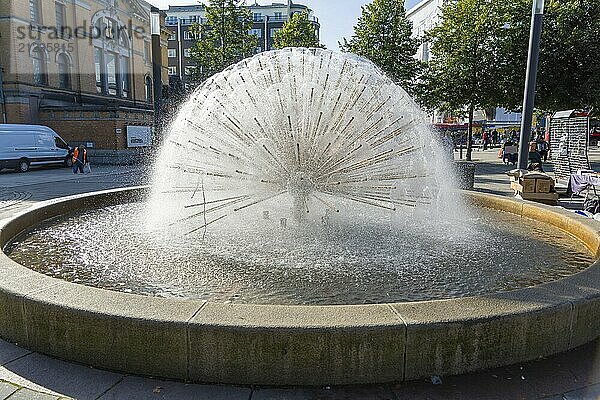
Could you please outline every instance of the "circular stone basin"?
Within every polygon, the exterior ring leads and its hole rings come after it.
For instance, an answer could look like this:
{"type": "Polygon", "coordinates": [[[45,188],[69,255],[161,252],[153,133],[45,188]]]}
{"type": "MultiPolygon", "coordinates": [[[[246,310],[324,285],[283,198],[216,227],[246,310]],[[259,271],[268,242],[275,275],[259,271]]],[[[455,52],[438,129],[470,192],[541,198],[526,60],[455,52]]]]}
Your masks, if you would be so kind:
{"type": "MultiPolygon", "coordinates": [[[[210,383],[281,385],[312,385],[396,382],[436,375],[456,374],[530,360],[564,351],[596,339],[600,332],[600,267],[598,262],[570,276],[534,286],[510,291],[434,301],[388,302],[380,304],[322,306],[233,304],[137,295],[79,285],[36,272],[17,263],[1,252],[0,257],[0,336],[32,350],[97,367],[130,373],[210,383]]],[[[44,222],[76,211],[83,216],[89,210],[118,206],[145,197],[147,188],[131,188],[70,197],[43,203],[0,223],[0,245],[3,249],[16,238],[44,222]]],[[[563,231],[583,242],[596,261],[600,246],[599,224],[555,208],[489,195],[465,193],[465,197],[474,205],[514,214],[520,220],[534,219],[547,224],[542,230],[551,234],[563,231]]],[[[530,264],[541,266],[535,259],[530,264]]]]}
{"type": "Polygon", "coordinates": [[[429,300],[478,295],[523,288],[569,276],[586,268],[593,262],[593,257],[583,243],[564,231],[553,229],[546,224],[507,213],[476,207],[456,221],[439,220],[429,223],[417,217],[414,221],[393,222],[360,217],[354,212],[351,219],[339,214],[332,215],[326,223],[290,223],[282,227],[275,221],[251,214],[246,220],[212,227],[204,234],[178,235],[179,226],[170,231],[148,231],[145,227],[145,204],[130,203],[62,216],[37,226],[16,238],[7,248],[7,255],[21,264],[47,275],[81,284],[130,293],[213,301],[258,304],[366,304],[429,300]]]}

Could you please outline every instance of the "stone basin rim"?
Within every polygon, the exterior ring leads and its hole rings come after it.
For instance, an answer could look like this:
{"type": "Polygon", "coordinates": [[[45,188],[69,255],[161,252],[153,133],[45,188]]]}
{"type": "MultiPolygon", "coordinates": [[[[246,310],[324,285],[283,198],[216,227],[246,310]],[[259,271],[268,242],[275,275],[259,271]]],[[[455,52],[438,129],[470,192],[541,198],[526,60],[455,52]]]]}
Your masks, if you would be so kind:
{"type": "MultiPolygon", "coordinates": [[[[473,204],[539,220],[566,231],[585,243],[596,261],[586,270],[565,278],[538,286],[481,296],[416,302],[362,305],[277,305],[223,304],[194,300],[165,299],[117,292],[70,283],[35,272],[0,254],[0,336],[35,351],[101,368],[130,373],[208,383],[282,385],[312,385],[396,382],[434,375],[456,374],[529,360],[568,350],[591,341],[600,335],[600,224],[553,207],[475,192],[461,192],[473,204]]],[[[72,196],[43,202],[0,222],[0,247],[4,248],[17,235],[40,222],[75,210],[99,207],[140,199],[149,191],[147,185],[72,196]]]]}

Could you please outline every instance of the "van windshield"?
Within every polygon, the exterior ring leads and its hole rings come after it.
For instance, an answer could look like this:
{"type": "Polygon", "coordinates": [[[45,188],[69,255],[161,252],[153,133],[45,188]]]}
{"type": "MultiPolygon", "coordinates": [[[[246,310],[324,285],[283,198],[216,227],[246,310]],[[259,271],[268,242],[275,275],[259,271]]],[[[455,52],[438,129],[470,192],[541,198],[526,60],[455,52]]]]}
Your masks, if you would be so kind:
{"type": "Polygon", "coordinates": [[[68,146],[60,137],[56,136],[54,137],[56,149],[57,148],[62,149],[68,149],[68,146]]]}

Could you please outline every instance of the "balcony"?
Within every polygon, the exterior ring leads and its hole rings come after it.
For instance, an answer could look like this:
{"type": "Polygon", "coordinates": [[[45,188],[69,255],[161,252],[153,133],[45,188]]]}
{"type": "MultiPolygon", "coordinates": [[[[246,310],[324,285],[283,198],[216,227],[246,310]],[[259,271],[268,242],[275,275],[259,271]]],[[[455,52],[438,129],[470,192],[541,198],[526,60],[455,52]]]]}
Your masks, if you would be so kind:
{"type": "Polygon", "coordinates": [[[175,17],[171,17],[173,18],[167,18],[165,22],[166,26],[174,26],[178,25],[178,21],[181,25],[188,26],[193,25],[197,23],[199,24],[203,24],[207,22],[207,18],[184,18],[178,19],[175,17]]]}
{"type": "MultiPolygon", "coordinates": [[[[268,18],[268,22],[285,22],[289,19],[287,15],[284,15],[280,16],[255,16],[254,15],[253,20],[255,23],[260,22],[264,23],[266,18],[267,20],[268,18]]],[[[309,21],[315,23],[315,24],[319,24],[319,20],[317,17],[313,16],[309,16],[309,21]]]]}

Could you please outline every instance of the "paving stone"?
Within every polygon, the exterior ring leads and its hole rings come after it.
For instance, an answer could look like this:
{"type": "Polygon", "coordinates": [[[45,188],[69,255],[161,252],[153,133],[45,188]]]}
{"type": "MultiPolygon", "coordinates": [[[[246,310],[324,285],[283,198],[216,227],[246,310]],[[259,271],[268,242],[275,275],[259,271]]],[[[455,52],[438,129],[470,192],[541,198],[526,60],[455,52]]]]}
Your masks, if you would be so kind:
{"type": "Polygon", "coordinates": [[[38,392],[25,388],[19,390],[7,399],[10,400],[55,400],[59,399],[59,396],[43,393],[38,392]]]}
{"type": "Polygon", "coordinates": [[[95,399],[121,379],[124,375],[95,369],[89,367],[56,359],[40,354],[34,353],[0,367],[0,379],[15,383],[33,390],[51,393],[58,396],[71,397],[81,400],[90,399],[95,399]]]}
{"type": "Polygon", "coordinates": [[[600,338],[588,344],[580,347],[580,351],[570,352],[565,353],[560,357],[563,361],[564,368],[569,369],[576,377],[580,383],[579,386],[588,385],[600,384],[600,338]]]}
{"type": "Polygon", "coordinates": [[[587,387],[569,392],[564,394],[563,396],[565,400],[596,400],[600,399],[600,383],[595,385],[587,386],[587,387]]]}
{"type": "Polygon", "coordinates": [[[13,344],[0,339],[0,365],[4,364],[8,362],[12,361],[25,355],[31,353],[31,351],[24,349],[13,344]]]}
{"type": "Polygon", "coordinates": [[[4,400],[14,393],[16,391],[20,388],[19,387],[8,382],[0,382],[0,400],[4,400]]]}
{"type": "Polygon", "coordinates": [[[364,386],[323,388],[319,389],[315,388],[268,389],[255,389],[252,394],[251,400],[347,400],[352,400],[356,399],[365,400],[397,400],[390,387],[381,385],[375,386],[364,386]]]}
{"type": "Polygon", "coordinates": [[[130,376],[125,378],[97,400],[157,400],[161,399],[176,400],[248,400],[252,391],[248,388],[229,386],[186,384],[185,383],[146,378],[140,377],[130,376]]]}

